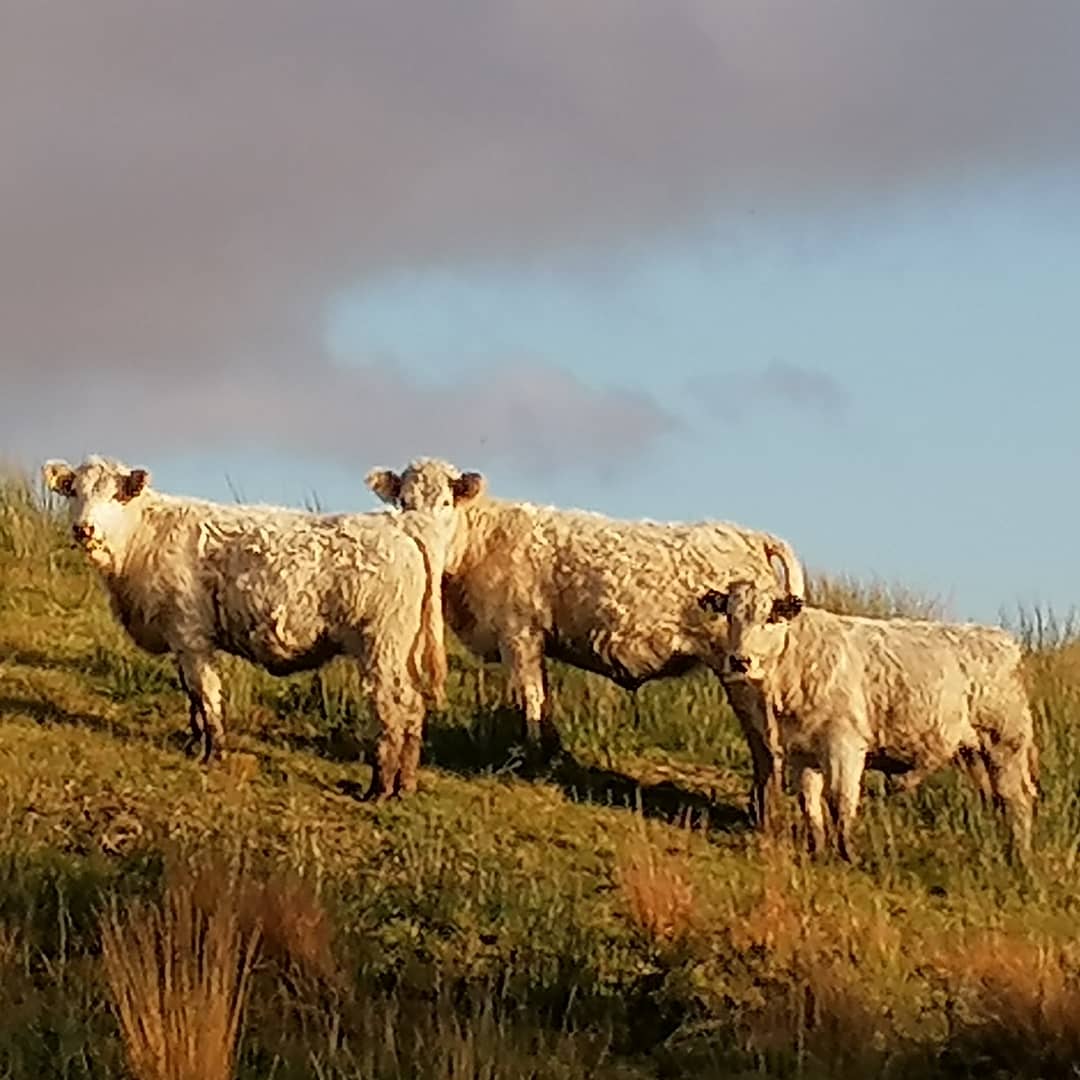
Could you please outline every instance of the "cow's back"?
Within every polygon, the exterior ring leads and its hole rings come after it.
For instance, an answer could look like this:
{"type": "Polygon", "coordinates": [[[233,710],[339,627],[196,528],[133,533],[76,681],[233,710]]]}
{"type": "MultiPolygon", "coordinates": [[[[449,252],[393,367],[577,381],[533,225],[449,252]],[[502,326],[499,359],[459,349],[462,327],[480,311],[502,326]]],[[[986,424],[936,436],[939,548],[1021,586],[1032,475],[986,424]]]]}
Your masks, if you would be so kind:
{"type": "Polygon", "coordinates": [[[407,607],[406,599],[414,593],[418,604],[423,582],[423,566],[418,547],[406,536],[383,522],[373,523],[341,517],[322,520],[299,515],[263,522],[239,519],[215,523],[202,567],[205,583],[214,596],[218,646],[279,672],[316,667],[353,644],[363,627],[407,607]]]}
{"type": "Polygon", "coordinates": [[[807,744],[826,734],[851,729],[872,752],[911,762],[951,755],[957,747],[978,745],[972,722],[967,677],[955,650],[940,630],[940,624],[913,620],[863,618],[807,608],[792,621],[788,650],[777,672],[794,717],[784,723],[791,741],[807,744]]]}
{"type": "Polygon", "coordinates": [[[686,669],[701,650],[701,636],[716,637],[716,623],[706,619],[696,601],[704,590],[740,576],[774,580],[759,534],[723,523],[684,525],[621,521],[596,514],[480,499],[466,510],[469,536],[466,552],[444,590],[448,617],[456,633],[475,652],[495,659],[499,638],[527,626],[543,632],[548,654],[631,685],[658,674],[686,669]]]}

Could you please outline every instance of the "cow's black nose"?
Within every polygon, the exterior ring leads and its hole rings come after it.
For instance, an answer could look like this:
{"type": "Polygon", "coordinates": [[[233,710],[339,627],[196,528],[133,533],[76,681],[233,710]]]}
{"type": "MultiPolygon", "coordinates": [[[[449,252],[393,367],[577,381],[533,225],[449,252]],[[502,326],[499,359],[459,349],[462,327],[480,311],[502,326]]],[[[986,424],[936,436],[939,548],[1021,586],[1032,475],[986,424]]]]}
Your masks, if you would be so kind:
{"type": "Polygon", "coordinates": [[[72,528],[73,537],[77,543],[85,543],[93,538],[94,530],[92,525],[75,524],[72,528]]]}
{"type": "Polygon", "coordinates": [[[729,658],[730,669],[734,672],[739,673],[748,673],[750,666],[750,658],[743,656],[734,655],[729,658]]]}

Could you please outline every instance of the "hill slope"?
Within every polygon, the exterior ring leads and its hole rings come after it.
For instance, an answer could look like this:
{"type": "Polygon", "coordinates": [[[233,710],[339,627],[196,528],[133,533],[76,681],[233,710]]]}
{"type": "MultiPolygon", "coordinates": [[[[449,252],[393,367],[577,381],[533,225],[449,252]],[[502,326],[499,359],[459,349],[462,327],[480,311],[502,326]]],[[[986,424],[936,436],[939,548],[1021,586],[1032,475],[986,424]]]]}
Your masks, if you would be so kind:
{"type": "MultiPolygon", "coordinates": [[[[748,834],[741,812],[750,778],[744,747],[715,680],[699,677],[648,686],[634,699],[601,680],[559,667],[552,688],[568,758],[542,778],[520,776],[502,673],[454,652],[449,710],[429,722],[419,796],[375,809],[360,802],[373,728],[349,667],[337,662],[319,675],[274,680],[237,661],[225,664],[232,758],[207,772],[179,753],[187,711],[170,666],[135,651],[111,620],[96,582],[22,486],[9,485],[0,505],[0,1076],[123,1076],[134,1037],[118,1023],[116,967],[102,964],[101,918],[113,913],[124,972],[163,961],[128,933],[125,912],[166,895],[216,927],[261,934],[236,1067],[240,1077],[514,1077],[984,1075],[987,1058],[1010,1075],[1047,1075],[1080,1058],[1080,959],[1074,939],[1080,891],[1075,875],[1080,664],[1067,634],[1035,626],[1029,660],[1042,749],[1044,795],[1034,876],[1022,881],[1005,865],[1000,831],[963,784],[944,774],[915,795],[885,799],[872,778],[860,825],[861,865],[810,864],[792,849],[748,834]]],[[[207,928],[167,949],[195,972],[237,970],[236,951],[213,952],[207,928]]],[[[208,988],[194,976],[179,1014],[211,1044],[217,1036],[208,988]]],[[[167,1030],[169,1008],[154,980],[131,982],[140,1017],[167,1030]]],[[[207,1062],[172,1075],[218,1076],[207,1062]]]]}

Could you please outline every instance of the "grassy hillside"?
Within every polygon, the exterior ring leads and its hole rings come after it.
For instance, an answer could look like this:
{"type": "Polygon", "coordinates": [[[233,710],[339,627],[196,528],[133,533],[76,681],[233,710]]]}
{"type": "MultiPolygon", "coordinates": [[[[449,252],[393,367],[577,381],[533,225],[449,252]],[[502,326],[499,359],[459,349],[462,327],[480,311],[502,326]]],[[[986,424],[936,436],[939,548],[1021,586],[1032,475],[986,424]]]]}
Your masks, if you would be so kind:
{"type": "MultiPolygon", "coordinates": [[[[748,833],[742,812],[749,781],[748,758],[715,679],[691,678],[646,687],[635,699],[596,678],[557,668],[552,691],[569,758],[543,778],[521,778],[502,672],[454,652],[449,710],[430,721],[419,796],[375,809],[354,798],[367,783],[373,726],[348,665],[336,662],[319,675],[274,680],[239,662],[227,662],[228,722],[238,753],[209,773],[180,755],[187,710],[170,667],[133,649],[113,623],[95,581],[23,484],[11,482],[0,493],[0,1077],[340,1078],[1054,1076],[1080,1063],[1080,892],[1075,863],[1080,827],[1080,650],[1070,628],[1033,615],[1021,620],[1039,729],[1043,790],[1034,874],[1023,880],[1006,866],[1002,834],[964,785],[946,774],[913,795],[886,798],[872,776],[860,822],[861,864],[809,863],[792,848],[748,833]]],[[[910,610],[919,598],[849,581],[815,582],[816,595],[834,607],[910,610]]]]}

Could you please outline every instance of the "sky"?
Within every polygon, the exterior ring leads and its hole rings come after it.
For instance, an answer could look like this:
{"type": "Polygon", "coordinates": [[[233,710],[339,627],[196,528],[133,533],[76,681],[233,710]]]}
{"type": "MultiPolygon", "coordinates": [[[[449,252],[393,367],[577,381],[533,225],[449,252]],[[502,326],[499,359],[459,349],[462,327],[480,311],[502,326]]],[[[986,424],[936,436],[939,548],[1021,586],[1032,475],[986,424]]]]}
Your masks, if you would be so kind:
{"type": "Polygon", "coordinates": [[[31,468],[46,458],[105,453],[151,469],[158,488],[218,498],[371,510],[364,472],[433,454],[486,474],[493,494],[660,520],[724,519],[784,534],[813,569],[882,577],[942,597],[955,617],[991,620],[1017,604],[1079,604],[1080,466],[1078,331],[1080,283],[1080,4],[1050,0],[909,0],[670,0],[375,2],[368,0],[99,1],[93,5],[12,0],[0,51],[0,458],[31,468]]]}

